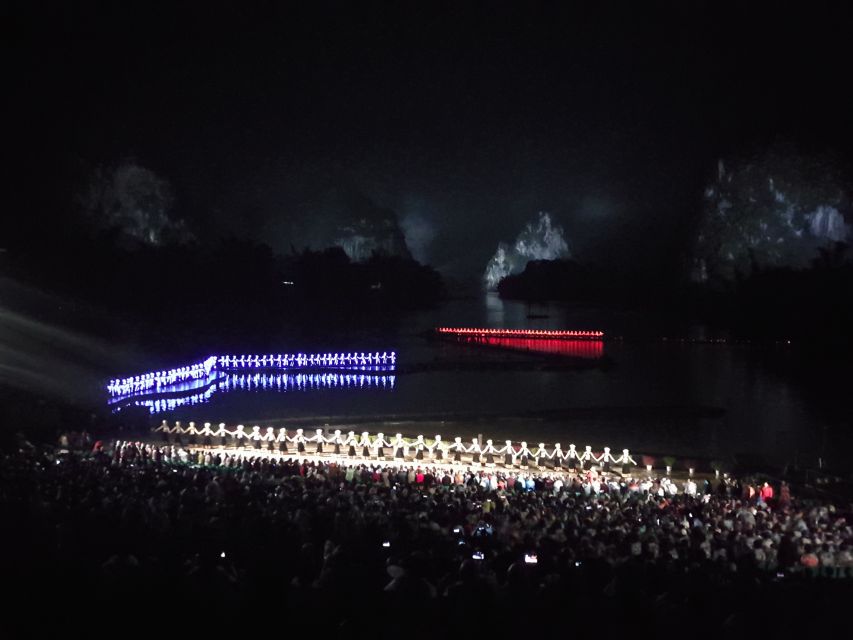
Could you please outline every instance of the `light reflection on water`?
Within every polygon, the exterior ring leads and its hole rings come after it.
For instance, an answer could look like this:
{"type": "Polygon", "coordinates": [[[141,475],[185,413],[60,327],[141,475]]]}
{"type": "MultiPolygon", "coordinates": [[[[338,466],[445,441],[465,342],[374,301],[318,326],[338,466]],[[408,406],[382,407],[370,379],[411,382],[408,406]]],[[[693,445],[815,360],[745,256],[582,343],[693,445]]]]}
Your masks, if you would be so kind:
{"type": "Polygon", "coordinates": [[[479,336],[459,337],[456,342],[501,348],[510,350],[589,359],[597,359],[602,357],[604,353],[604,343],[600,340],[572,340],[550,339],[502,338],[479,336]]]}
{"type": "MultiPolygon", "coordinates": [[[[264,392],[263,383],[244,393],[212,393],[206,402],[161,407],[160,418],[232,423],[323,416],[368,420],[372,416],[400,416],[400,421],[419,414],[443,414],[429,429],[503,439],[507,437],[548,442],[582,442],[640,451],[668,451],[678,456],[723,457],[750,451],[774,459],[816,465],[818,458],[849,468],[848,452],[853,444],[853,429],[849,429],[849,409],[842,383],[832,372],[811,368],[796,377],[790,372],[802,370],[790,350],[728,345],[660,343],[648,339],[667,335],[665,320],[626,313],[618,314],[561,305],[529,305],[488,297],[450,302],[437,310],[412,314],[396,333],[376,336],[376,343],[397,345],[399,361],[407,366],[435,361],[444,344],[424,340],[421,333],[437,326],[472,326],[544,329],[597,327],[612,336],[631,336],[633,332],[646,339],[605,342],[603,350],[614,366],[571,371],[434,370],[398,375],[391,394],[389,386],[347,387],[355,392],[341,394],[342,387],[308,387],[313,393],[264,392]]],[[[698,326],[686,335],[717,337],[698,326]]],[[[413,424],[400,431],[420,430],[413,424]]]]}
{"type": "Polygon", "coordinates": [[[192,387],[188,385],[179,385],[172,391],[176,394],[163,398],[161,394],[144,397],[137,395],[128,395],[112,403],[114,412],[118,412],[127,407],[134,406],[147,408],[151,414],[158,414],[188,407],[192,408],[210,401],[214,393],[247,392],[293,393],[324,390],[382,390],[392,391],[396,383],[396,376],[392,374],[377,375],[370,373],[328,373],[275,374],[258,373],[250,374],[229,374],[216,376],[192,387]]]}

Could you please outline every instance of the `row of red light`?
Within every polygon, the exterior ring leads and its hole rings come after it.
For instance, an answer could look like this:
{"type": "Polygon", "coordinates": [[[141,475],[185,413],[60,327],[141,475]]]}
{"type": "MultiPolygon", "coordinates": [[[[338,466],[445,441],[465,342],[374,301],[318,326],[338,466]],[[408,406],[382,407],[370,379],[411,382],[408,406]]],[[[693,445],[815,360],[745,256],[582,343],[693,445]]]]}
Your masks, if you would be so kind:
{"type": "Polygon", "coordinates": [[[561,337],[590,338],[602,339],[605,334],[601,331],[546,330],[512,329],[461,328],[454,328],[440,327],[435,330],[439,333],[445,333],[461,335],[487,335],[502,336],[525,337],[542,337],[546,338],[561,337]]]}
{"type": "Polygon", "coordinates": [[[603,341],[598,339],[584,339],[530,338],[501,337],[489,336],[468,336],[463,339],[469,343],[482,344],[514,350],[529,351],[554,355],[561,355],[575,357],[596,359],[603,356],[603,341]]]}

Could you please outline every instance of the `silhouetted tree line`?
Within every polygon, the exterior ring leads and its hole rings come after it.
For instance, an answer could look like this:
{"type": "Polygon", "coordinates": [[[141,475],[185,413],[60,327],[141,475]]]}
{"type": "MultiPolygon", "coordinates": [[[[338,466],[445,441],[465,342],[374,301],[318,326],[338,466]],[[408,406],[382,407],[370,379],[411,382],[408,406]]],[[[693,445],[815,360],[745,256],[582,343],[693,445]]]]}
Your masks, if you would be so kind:
{"type": "Polygon", "coordinates": [[[100,308],[106,317],[104,331],[109,331],[110,319],[122,320],[115,326],[134,327],[138,334],[134,337],[155,348],[180,343],[190,349],[215,343],[221,348],[262,348],[286,330],[291,337],[310,339],[316,332],[335,329],[348,330],[371,324],[378,315],[387,320],[402,311],[435,305],[444,293],[441,277],[435,270],[407,258],[376,254],[363,263],[352,263],[341,248],[297,252],[277,257],[269,246],[231,237],[215,241],[160,245],[128,242],[127,236],[111,230],[91,234],[68,227],[62,235],[46,233],[37,246],[11,246],[4,262],[4,271],[20,280],[100,308]]]}
{"type": "Polygon", "coordinates": [[[364,317],[370,317],[382,313],[425,308],[437,304],[444,294],[443,282],[437,271],[410,258],[374,252],[367,261],[353,263],[341,247],[332,247],[321,251],[303,250],[278,259],[287,304],[291,313],[314,316],[318,313],[331,313],[345,311],[364,317]]]}
{"type": "Polygon", "coordinates": [[[614,306],[640,310],[657,308],[663,305],[670,305],[677,294],[678,279],[671,274],[659,274],[655,268],[630,269],[622,265],[609,266],[586,264],[570,259],[555,260],[537,260],[529,262],[521,273],[508,276],[499,282],[498,291],[502,298],[523,300],[531,302],[563,301],[600,306],[614,306]]]}
{"type": "Polygon", "coordinates": [[[728,330],[737,338],[808,343],[827,343],[839,348],[853,348],[851,329],[853,325],[853,263],[848,259],[849,247],[842,242],[821,250],[807,269],[763,267],[754,261],[748,274],[738,273],[734,280],[723,285],[689,283],[664,287],[654,278],[611,272],[569,260],[531,261],[523,272],[503,279],[497,288],[502,298],[532,301],[560,300],[581,304],[628,307],[664,312],[688,321],[705,323],[728,330]]]}
{"type": "Polygon", "coordinates": [[[748,336],[758,335],[778,340],[793,340],[805,342],[825,342],[848,347],[853,346],[850,334],[853,326],[853,263],[844,259],[849,247],[845,244],[837,243],[831,248],[822,248],[808,269],[774,268],[754,267],[749,275],[737,278],[730,296],[730,321],[738,334],[748,336]]]}

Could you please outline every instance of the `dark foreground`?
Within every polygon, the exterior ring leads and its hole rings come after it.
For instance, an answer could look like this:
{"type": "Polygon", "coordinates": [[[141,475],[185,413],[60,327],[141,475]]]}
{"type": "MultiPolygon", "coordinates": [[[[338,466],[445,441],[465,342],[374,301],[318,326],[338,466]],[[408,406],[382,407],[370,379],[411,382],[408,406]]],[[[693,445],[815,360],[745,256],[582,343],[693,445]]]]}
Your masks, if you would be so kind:
{"type": "Polygon", "coordinates": [[[188,459],[173,449],[128,445],[89,454],[26,447],[4,457],[0,466],[0,521],[6,546],[2,569],[8,594],[4,619],[15,633],[44,636],[84,622],[92,634],[171,635],[215,630],[221,634],[263,627],[282,635],[302,627],[326,637],[437,637],[459,628],[503,636],[554,630],[563,635],[686,634],[689,638],[746,633],[785,637],[803,623],[812,632],[828,631],[847,619],[853,579],[851,513],[848,506],[804,500],[779,490],[771,500],[742,499],[738,482],[700,486],[697,495],[658,493],[661,483],[569,481],[562,487],[546,474],[527,474],[524,487],[517,476],[488,471],[450,476],[422,467],[378,468],[303,461],[274,462],[246,457],[188,459]],[[37,615],[24,614],[35,605],[37,615]]]}

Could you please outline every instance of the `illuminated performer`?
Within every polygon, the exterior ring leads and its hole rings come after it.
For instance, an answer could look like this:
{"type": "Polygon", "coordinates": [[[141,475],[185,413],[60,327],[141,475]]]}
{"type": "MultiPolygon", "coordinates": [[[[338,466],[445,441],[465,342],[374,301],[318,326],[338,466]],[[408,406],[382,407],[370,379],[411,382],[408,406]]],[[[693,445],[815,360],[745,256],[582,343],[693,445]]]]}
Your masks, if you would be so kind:
{"type": "Polygon", "coordinates": [[[335,430],[333,438],[334,445],[333,452],[334,455],[339,456],[341,455],[341,447],[342,443],[341,432],[340,430],[335,430]]]}
{"type": "Polygon", "coordinates": [[[384,438],[384,434],[380,432],[375,439],[372,444],[374,449],[374,456],[378,458],[384,458],[384,448],[386,445],[384,438]]]}
{"type": "Polygon", "coordinates": [[[183,446],[184,443],[183,438],[183,430],[180,421],[176,421],[175,425],[171,431],[173,435],[172,442],[173,444],[177,444],[183,446]]]}
{"type": "Polygon", "coordinates": [[[187,439],[189,444],[193,444],[198,445],[200,444],[199,432],[196,430],[194,421],[190,421],[187,431],[188,438],[187,439]]]}
{"type": "Polygon", "coordinates": [[[517,454],[510,440],[506,440],[506,445],[504,451],[504,465],[509,467],[515,465],[517,454]]]}
{"type": "Polygon", "coordinates": [[[227,447],[228,437],[228,432],[225,428],[225,423],[219,423],[217,430],[214,433],[215,437],[219,437],[219,446],[223,448],[227,447]]]}
{"type": "Polygon", "coordinates": [[[155,433],[160,433],[164,434],[163,437],[165,441],[168,441],[170,430],[167,420],[163,420],[161,424],[156,428],[154,430],[155,433]]]}
{"type": "Polygon", "coordinates": [[[485,446],[483,451],[485,455],[485,464],[488,466],[494,466],[494,459],[495,449],[493,445],[493,441],[490,439],[488,439],[485,446]]]}
{"type": "Polygon", "coordinates": [[[563,465],[564,454],[561,448],[561,443],[555,443],[555,448],[552,457],[555,470],[560,470],[563,465]]]}
{"type": "Polygon", "coordinates": [[[297,451],[300,455],[305,453],[305,447],[306,439],[302,428],[298,428],[296,431],[296,434],[293,439],[297,446],[297,451]]]}
{"type": "Polygon", "coordinates": [[[578,457],[575,444],[570,444],[569,449],[565,457],[567,458],[570,470],[575,470],[578,465],[578,457]]]}
{"type": "Polygon", "coordinates": [[[544,461],[550,458],[545,448],[544,442],[539,444],[533,455],[535,461],[535,465],[540,468],[544,467],[544,461]]]}
{"type": "Polygon", "coordinates": [[[251,439],[252,447],[256,450],[260,450],[261,446],[262,435],[260,431],[260,427],[256,425],[257,426],[253,426],[251,434],[249,436],[250,441],[251,439]]]}
{"type": "Polygon", "coordinates": [[[276,447],[276,436],[273,427],[267,427],[265,437],[264,435],[262,439],[266,441],[266,447],[267,451],[271,453],[275,451],[276,447]]]}
{"type": "Polygon", "coordinates": [[[527,468],[529,467],[529,462],[531,455],[531,453],[527,446],[527,442],[523,441],[521,443],[521,448],[519,452],[521,459],[521,466],[527,468]]]}
{"type": "Polygon", "coordinates": [[[213,447],[213,439],[214,433],[211,429],[211,423],[206,422],[201,432],[202,436],[202,442],[204,447],[213,447]]]}
{"type": "Polygon", "coordinates": [[[482,457],[481,455],[482,451],[479,442],[478,438],[473,438],[472,443],[468,449],[472,454],[472,463],[482,463],[482,457]]]}
{"type": "Polygon", "coordinates": [[[424,439],[423,435],[418,435],[414,446],[415,448],[415,460],[423,460],[424,456],[423,451],[425,446],[424,439]]]}
{"type": "Polygon", "coordinates": [[[246,440],[248,436],[244,429],[244,425],[238,425],[234,435],[235,447],[240,448],[244,448],[246,445],[246,440]]]}
{"type": "Polygon", "coordinates": [[[444,457],[444,454],[440,435],[436,435],[430,452],[434,460],[438,461],[442,461],[444,457]]]}
{"type": "Polygon", "coordinates": [[[404,460],[406,453],[407,446],[403,439],[401,434],[397,433],[393,444],[394,454],[394,458],[398,460],[404,460]]]}
{"type": "Polygon", "coordinates": [[[461,455],[465,448],[461,441],[461,437],[455,437],[454,444],[450,447],[453,451],[453,462],[461,462],[461,455]]]}
{"type": "Polygon", "coordinates": [[[629,453],[629,449],[623,449],[623,453],[621,461],[622,466],[621,471],[622,474],[628,474],[630,471],[629,463],[632,462],[629,453]]]}
{"type": "Polygon", "coordinates": [[[315,452],[318,456],[324,452],[324,445],[325,439],[323,435],[323,430],[318,428],[315,432],[315,436],[312,439],[316,441],[316,450],[315,452]]]}
{"type": "Polygon", "coordinates": [[[370,448],[371,444],[368,432],[364,431],[361,435],[361,439],[359,445],[362,449],[362,458],[370,458],[370,448]]]}
{"type": "Polygon", "coordinates": [[[604,447],[604,452],[600,460],[602,467],[603,471],[609,473],[611,470],[611,462],[610,447],[604,447]]]}
{"type": "Polygon", "coordinates": [[[279,430],[276,440],[278,452],[284,454],[288,453],[287,441],[288,439],[286,428],[282,427],[279,430]]]}
{"type": "Polygon", "coordinates": [[[595,457],[591,450],[591,446],[587,445],[583,453],[579,458],[580,464],[580,468],[583,469],[585,463],[589,461],[596,462],[595,457]]]}
{"type": "Polygon", "coordinates": [[[349,431],[347,437],[346,444],[348,447],[348,456],[352,458],[356,456],[356,447],[358,443],[354,431],[349,431]]]}

